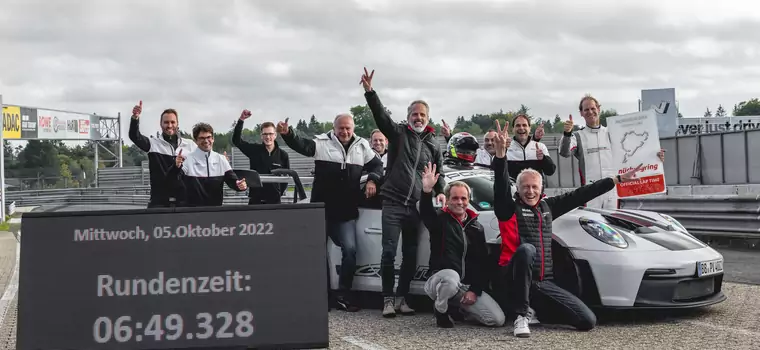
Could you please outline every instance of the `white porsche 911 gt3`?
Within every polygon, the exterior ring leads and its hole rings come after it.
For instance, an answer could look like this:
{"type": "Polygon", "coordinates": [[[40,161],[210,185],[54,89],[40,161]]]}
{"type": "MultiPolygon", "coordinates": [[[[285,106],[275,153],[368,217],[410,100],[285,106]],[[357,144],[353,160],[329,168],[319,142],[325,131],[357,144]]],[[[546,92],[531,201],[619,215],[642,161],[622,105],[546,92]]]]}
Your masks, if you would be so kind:
{"type": "MultiPolygon", "coordinates": [[[[628,210],[603,210],[579,207],[553,221],[553,238],[552,251],[555,267],[554,275],[557,283],[577,295],[591,307],[614,308],[682,308],[707,306],[724,301],[726,297],[722,291],[723,269],[723,258],[721,254],[694,237],[676,220],[669,216],[650,211],[628,210]]],[[[357,224],[357,266],[353,286],[355,291],[381,292],[380,264],[381,252],[381,204],[379,199],[371,199],[361,204],[357,224]]],[[[497,219],[493,210],[493,171],[476,168],[467,170],[445,169],[445,182],[459,180],[468,184],[472,190],[470,208],[478,212],[492,253],[498,255],[500,244],[497,219]]],[[[424,225],[420,222],[417,267],[411,286],[411,294],[424,295],[423,286],[428,277],[429,235],[424,225]]],[[[341,254],[341,249],[329,240],[328,245],[331,289],[337,289],[341,254]]],[[[397,278],[402,256],[400,242],[395,265],[397,278]]]]}

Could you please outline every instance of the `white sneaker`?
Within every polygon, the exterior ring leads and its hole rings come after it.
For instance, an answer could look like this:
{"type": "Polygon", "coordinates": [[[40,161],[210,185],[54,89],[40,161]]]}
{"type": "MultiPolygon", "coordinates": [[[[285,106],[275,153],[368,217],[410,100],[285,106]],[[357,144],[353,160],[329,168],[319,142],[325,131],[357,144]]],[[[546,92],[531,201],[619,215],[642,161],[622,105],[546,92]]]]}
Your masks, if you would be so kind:
{"type": "Polygon", "coordinates": [[[530,325],[539,324],[540,324],[540,322],[537,317],[534,309],[533,309],[529,307],[528,314],[527,312],[526,318],[528,318],[529,322],[530,325]]]}
{"type": "Polygon", "coordinates": [[[396,299],[395,311],[400,313],[403,315],[413,315],[415,314],[415,310],[408,306],[408,305],[404,297],[401,297],[396,299]]]}
{"type": "Polygon", "coordinates": [[[384,300],[384,305],[383,309],[382,316],[386,318],[392,318],[396,316],[394,305],[394,298],[392,297],[385,297],[384,300]]]}
{"type": "Polygon", "coordinates": [[[528,318],[521,315],[518,315],[514,322],[514,336],[523,338],[530,337],[529,322],[528,318]]]}

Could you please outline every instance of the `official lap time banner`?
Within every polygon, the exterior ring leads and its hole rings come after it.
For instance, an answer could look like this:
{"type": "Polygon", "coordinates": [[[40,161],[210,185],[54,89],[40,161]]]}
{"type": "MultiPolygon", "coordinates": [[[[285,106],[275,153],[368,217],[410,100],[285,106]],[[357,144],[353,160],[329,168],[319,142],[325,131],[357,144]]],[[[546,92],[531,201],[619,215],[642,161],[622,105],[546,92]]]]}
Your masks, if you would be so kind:
{"type": "Polygon", "coordinates": [[[607,118],[607,126],[609,131],[614,161],[617,174],[621,175],[635,168],[641,164],[642,168],[636,175],[638,179],[632,182],[620,183],[616,187],[618,197],[625,198],[643,196],[662,193],[666,192],[666,186],[663,165],[657,155],[661,148],[660,143],[656,112],[650,109],[645,111],[616,116],[607,118]]]}
{"type": "Polygon", "coordinates": [[[242,347],[326,348],[329,340],[328,323],[324,210],[322,204],[283,204],[279,205],[211,208],[152,209],[102,212],[26,213],[22,222],[24,237],[21,247],[17,342],[17,349],[162,349],[242,347]]]}

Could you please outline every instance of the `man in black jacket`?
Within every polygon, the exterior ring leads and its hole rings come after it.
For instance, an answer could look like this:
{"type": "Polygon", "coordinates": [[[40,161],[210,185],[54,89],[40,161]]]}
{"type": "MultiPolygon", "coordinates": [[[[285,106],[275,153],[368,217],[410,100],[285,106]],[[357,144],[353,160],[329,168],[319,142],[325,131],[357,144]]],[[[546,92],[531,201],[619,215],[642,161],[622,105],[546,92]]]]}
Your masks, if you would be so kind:
{"type": "MultiPolygon", "coordinates": [[[[415,310],[408,306],[406,299],[416,268],[417,258],[419,214],[416,206],[421,192],[421,173],[428,162],[436,164],[437,171],[441,172],[442,156],[435,134],[435,129],[428,125],[429,119],[429,105],[422,100],[412,101],[407,110],[407,123],[394,123],[370,83],[375,71],[370,74],[365,67],[361,82],[365,91],[365,97],[379,130],[387,137],[389,145],[387,163],[381,191],[383,199],[382,208],[382,246],[381,265],[382,293],[384,297],[383,317],[395,317],[397,310],[406,315],[414,314],[415,310]],[[402,261],[398,287],[394,296],[393,289],[395,282],[395,259],[400,234],[402,238],[402,261]]],[[[445,203],[445,197],[443,193],[443,178],[440,178],[434,187],[439,202],[445,203]]]]}
{"type": "Polygon", "coordinates": [[[358,206],[362,196],[370,197],[375,195],[377,182],[382,175],[382,162],[367,140],[355,135],[353,117],[349,114],[340,114],[334,119],[333,130],[325,134],[316,135],[314,140],[302,138],[285,122],[278,123],[277,130],[291,149],[305,156],[315,158],[315,172],[310,199],[312,203],[325,203],[326,229],[328,235],[336,245],[342,247],[342,255],[338,294],[335,299],[341,309],[351,312],[360,310],[350,300],[349,296],[356,268],[356,220],[359,214],[358,206]],[[365,192],[361,191],[360,182],[363,171],[367,171],[368,177],[365,192]]]}
{"type": "MultiPolygon", "coordinates": [[[[241,136],[243,128],[243,122],[251,116],[250,110],[244,110],[241,115],[235,127],[232,138],[232,143],[245,155],[249,158],[250,168],[263,175],[270,174],[273,169],[289,169],[289,155],[279,147],[276,141],[277,134],[275,129],[275,125],[271,122],[264,122],[260,127],[262,143],[252,143],[242,140],[241,136]]],[[[261,188],[249,188],[249,205],[258,204],[277,204],[281,203],[281,198],[287,187],[287,183],[263,183],[261,188]]]]}
{"type": "Polygon", "coordinates": [[[498,299],[503,300],[503,310],[515,313],[514,335],[520,337],[530,337],[528,325],[533,316],[529,310],[533,307],[543,323],[568,324],[580,330],[590,330],[596,325],[596,316],[579,298],[554,283],[551,249],[553,220],[591,200],[613,189],[617,183],[635,180],[635,173],[641,169],[641,165],[626,174],[600,180],[592,184],[581,187],[571,192],[552,197],[542,197],[543,188],[541,174],[534,169],[525,169],[517,177],[517,191],[514,197],[510,196],[509,189],[511,184],[506,163],[507,124],[502,132],[497,120],[496,154],[492,164],[495,175],[494,188],[494,208],[502,241],[497,274],[493,280],[498,299]]]}
{"type": "Polygon", "coordinates": [[[433,206],[432,189],[439,176],[435,174],[436,166],[428,163],[422,176],[422,192],[420,200],[420,215],[430,234],[430,244],[429,271],[431,275],[425,284],[424,289],[427,295],[435,301],[434,312],[438,327],[449,328],[454,326],[448,312],[450,305],[459,308],[465,316],[470,316],[483,325],[501,327],[505,321],[505,315],[495,300],[484,291],[489,284],[488,269],[489,262],[484,229],[477,219],[478,214],[468,208],[471,189],[466,183],[459,181],[451,182],[445,189],[447,207],[438,212],[433,206]]]}
{"type": "Polygon", "coordinates": [[[173,109],[167,109],[162,112],[160,122],[162,133],[159,138],[147,137],[141,134],[139,130],[139,120],[142,109],[142,100],[134,107],[128,133],[130,140],[139,148],[148,154],[150,185],[150,200],[147,208],[160,207],[168,207],[176,205],[177,195],[176,188],[165,186],[167,174],[170,168],[174,165],[176,156],[179,151],[189,154],[197,148],[192,140],[184,139],[179,136],[177,111],[173,109]]]}

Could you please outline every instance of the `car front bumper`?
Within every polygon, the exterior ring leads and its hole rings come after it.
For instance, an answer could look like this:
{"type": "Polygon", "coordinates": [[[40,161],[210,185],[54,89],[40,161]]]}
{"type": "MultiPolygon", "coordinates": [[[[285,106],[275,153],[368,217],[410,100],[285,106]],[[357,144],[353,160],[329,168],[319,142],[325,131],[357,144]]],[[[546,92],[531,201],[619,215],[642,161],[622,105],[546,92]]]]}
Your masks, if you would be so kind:
{"type": "Polygon", "coordinates": [[[701,307],[725,301],[726,297],[722,290],[723,273],[707,276],[697,277],[697,261],[708,261],[722,257],[719,253],[710,248],[684,251],[651,251],[607,252],[575,250],[571,253],[577,262],[585,261],[589,263],[577,264],[590,270],[587,276],[592,275],[598,291],[598,306],[606,308],[684,308],[701,307]]]}

